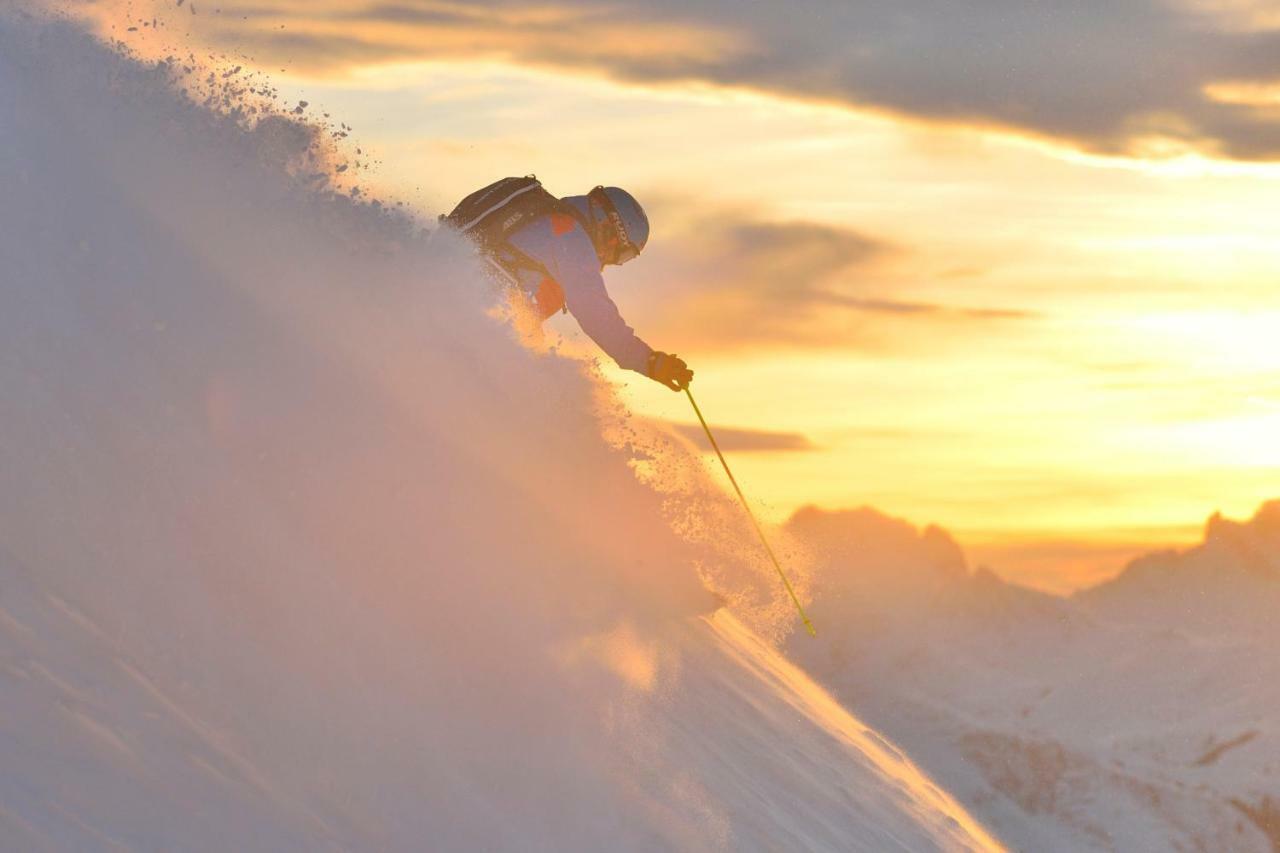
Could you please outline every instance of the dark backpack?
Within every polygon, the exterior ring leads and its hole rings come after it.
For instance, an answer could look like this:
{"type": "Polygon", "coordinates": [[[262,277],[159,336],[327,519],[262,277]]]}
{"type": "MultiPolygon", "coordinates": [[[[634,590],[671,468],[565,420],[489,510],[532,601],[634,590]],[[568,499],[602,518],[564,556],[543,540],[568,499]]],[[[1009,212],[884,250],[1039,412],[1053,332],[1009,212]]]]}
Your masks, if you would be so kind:
{"type": "Polygon", "coordinates": [[[590,233],[589,222],[573,205],[563,202],[547,191],[533,175],[522,177],[507,177],[468,195],[447,215],[441,217],[441,222],[449,225],[472,239],[486,256],[514,279],[516,270],[528,269],[547,273],[543,266],[510,244],[509,237],[521,228],[546,215],[560,213],[572,216],[590,233]],[[516,259],[511,261],[498,255],[501,249],[516,259]]]}

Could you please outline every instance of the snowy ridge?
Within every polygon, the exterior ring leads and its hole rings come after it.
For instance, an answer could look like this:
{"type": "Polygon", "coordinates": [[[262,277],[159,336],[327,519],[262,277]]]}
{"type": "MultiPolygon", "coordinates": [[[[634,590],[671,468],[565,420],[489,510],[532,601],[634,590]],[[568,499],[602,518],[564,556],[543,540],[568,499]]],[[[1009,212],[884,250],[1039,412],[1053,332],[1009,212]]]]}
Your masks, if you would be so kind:
{"type": "MultiPolygon", "coordinates": [[[[812,750],[795,749],[804,735],[797,731],[787,742],[794,751],[788,763],[799,765],[802,757],[824,756],[813,768],[821,773],[812,786],[791,784],[782,787],[787,792],[805,791],[806,800],[790,792],[781,807],[770,795],[759,804],[766,810],[794,809],[805,818],[798,822],[804,833],[766,846],[772,849],[847,849],[855,837],[872,850],[916,849],[921,841],[875,829],[875,815],[884,808],[876,801],[904,796],[906,807],[914,810],[920,823],[933,826],[939,838],[949,838],[945,846],[963,847],[976,842],[994,849],[1001,845],[953,799],[938,787],[896,747],[852,716],[802,671],[723,610],[710,620],[729,655],[745,673],[772,687],[765,695],[778,707],[770,708],[755,700],[774,723],[770,730],[792,730],[796,719],[815,723],[812,735],[832,743],[815,745],[812,750]],[[870,778],[855,769],[867,761],[879,771],[870,778]]],[[[732,667],[715,667],[716,672],[735,672],[732,667]]],[[[740,738],[753,737],[745,728],[740,738]]]]}
{"type": "Polygon", "coordinates": [[[936,527],[923,531],[870,510],[839,513],[801,511],[787,527],[823,557],[815,581],[814,619],[829,627],[818,644],[791,641],[789,652],[852,710],[905,746],[915,759],[1014,848],[1034,851],[1117,850],[1271,851],[1280,837],[1280,642],[1275,615],[1280,609],[1280,502],[1270,502],[1246,523],[1210,518],[1203,545],[1137,559],[1120,577],[1067,599],[1008,584],[982,568],[970,574],[960,549],[936,527]]]}
{"type": "Polygon", "coordinates": [[[731,538],[692,457],[635,427],[625,429],[606,388],[583,364],[527,350],[491,313],[493,298],[467,246],[446,236],[424,242],[413,220],[326,189],[324,133],[279,115],[254,123],[195,105],[173,89],[174,67],[142,65],[68,27],[0,17],[0,471],[0,705],[0,833],[20,849],[983,850],[1000,846],[881,737],[855,721],[733,618],[720,614],[693,567],[749,587],[756,572],[713,544],[731,538]],[[660,494],[638,480],[628,464],[637,452],[680,474],[683,495],[660,494]],[[663,512],[676,499],[689,537],[674,534],[663,512]],[[602,439],[603,418],[623,439],[602,439]]]}

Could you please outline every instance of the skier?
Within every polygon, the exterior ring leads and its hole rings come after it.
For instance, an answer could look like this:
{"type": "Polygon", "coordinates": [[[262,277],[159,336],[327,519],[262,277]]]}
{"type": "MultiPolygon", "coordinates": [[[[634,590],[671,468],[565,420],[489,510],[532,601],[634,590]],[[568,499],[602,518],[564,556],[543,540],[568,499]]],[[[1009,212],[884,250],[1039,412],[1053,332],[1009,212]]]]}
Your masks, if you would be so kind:
{"type": "Polygon", "coordinates": [[[556,199],[533,176],[503,179],[469,195],[443,220],[474,239],[486,259],[543,322],[559,311],[573,314],[583,331],[623,368],[638,372],[677,392],[686,389],[694,374],[679,356],[651,349],[626,322],[607,292],[602,273],[606,265],[620,265],[638,256],[648,240],[649,223],[645,212],[631,194],[619,188],[598,186],[586,195],[556,199]]]}

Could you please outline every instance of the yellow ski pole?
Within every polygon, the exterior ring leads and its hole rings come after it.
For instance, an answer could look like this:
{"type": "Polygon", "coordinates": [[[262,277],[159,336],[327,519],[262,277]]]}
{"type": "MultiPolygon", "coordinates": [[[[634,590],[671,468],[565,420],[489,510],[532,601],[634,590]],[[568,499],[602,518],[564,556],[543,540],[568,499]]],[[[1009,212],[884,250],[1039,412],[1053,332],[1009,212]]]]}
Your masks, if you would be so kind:
{"type": "Polygon", "coordinates": [[[745,498],[720,449],[687,384],[684,389],[696,414],[738,497],[753,525],[763,545],[810,635],[816,637],[816,630],[804,610],[791,584],[782,568],[761,527],[745,498]]]}

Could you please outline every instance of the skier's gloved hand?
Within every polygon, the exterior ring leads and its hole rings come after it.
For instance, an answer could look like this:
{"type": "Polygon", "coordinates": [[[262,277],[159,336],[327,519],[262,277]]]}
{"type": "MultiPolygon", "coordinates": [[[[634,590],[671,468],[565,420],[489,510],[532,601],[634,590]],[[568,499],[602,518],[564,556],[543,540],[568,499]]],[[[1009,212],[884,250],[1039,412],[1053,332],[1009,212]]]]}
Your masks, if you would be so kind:
{"type": "Polygon", "coordinates": [[[693,371],[689,369],[686,363],[676,355],[655,351],[648,358],[647,374],[650,378],[677,392],[685,389],[693,379],[693,371]]]}

